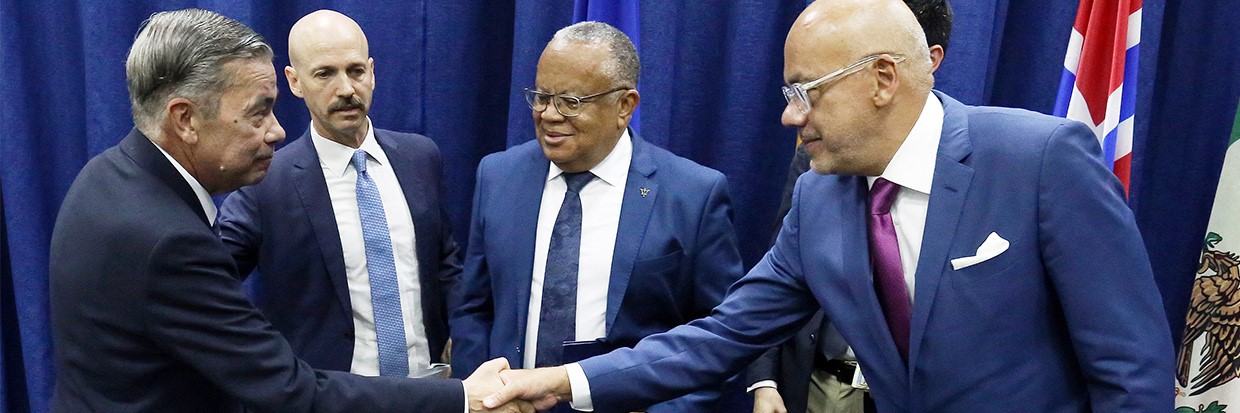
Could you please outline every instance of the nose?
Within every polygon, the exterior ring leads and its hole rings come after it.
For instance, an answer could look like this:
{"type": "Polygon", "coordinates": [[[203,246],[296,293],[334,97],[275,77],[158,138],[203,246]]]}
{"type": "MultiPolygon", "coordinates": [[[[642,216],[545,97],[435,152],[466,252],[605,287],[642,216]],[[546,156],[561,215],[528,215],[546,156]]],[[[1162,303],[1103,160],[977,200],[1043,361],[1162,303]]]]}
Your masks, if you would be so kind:
{"type": "Polygon", "coordinates": [[[566,119],[560,112],[554,98],[541,112],[535,112],[535,116],[542,119],[543,121],[552,122],[561,122],[566,119]]]}
{"type": "Polygon", "coordinates": [[[354,95],[355,91],[353,87],[352,82],[348,75],[342,71],[337,75],[337,79],[339,79],[340,86],[337,90],[337,95],[341,97],[348,97],[354,95]]]}
{"type": "Polygon", "coordinates": [[[273,145],[285,139],[286,135],[287,134],[274,114],[272,114],[272,119],[273,125],[268,131],[265,137],[265,141],[270,145],[273,145]]]}
{"type": "Polygon", "coordinates": [[[784,126],[791,127],[804,127],[807,120],[807,114],[805,114],[791,104],[786,104],[781,116],[781,122],[784,126]]]}

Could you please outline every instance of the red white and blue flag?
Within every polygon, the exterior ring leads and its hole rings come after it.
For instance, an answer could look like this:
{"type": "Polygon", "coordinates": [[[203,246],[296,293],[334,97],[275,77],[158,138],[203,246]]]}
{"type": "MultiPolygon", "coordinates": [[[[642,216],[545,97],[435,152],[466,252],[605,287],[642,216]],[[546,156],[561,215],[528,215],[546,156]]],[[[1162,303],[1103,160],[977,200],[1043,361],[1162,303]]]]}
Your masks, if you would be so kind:
{"type": "Polygon", "coordinates": [[[1092,127],[1103,149],[1104,158],[1128,192],[1132,157],[1134,118],[1136,99],[1136,79],[1138,64],[1142,0],[1081,0],[1067,51],[1054,114],[1085,123],[1092,127]]]}

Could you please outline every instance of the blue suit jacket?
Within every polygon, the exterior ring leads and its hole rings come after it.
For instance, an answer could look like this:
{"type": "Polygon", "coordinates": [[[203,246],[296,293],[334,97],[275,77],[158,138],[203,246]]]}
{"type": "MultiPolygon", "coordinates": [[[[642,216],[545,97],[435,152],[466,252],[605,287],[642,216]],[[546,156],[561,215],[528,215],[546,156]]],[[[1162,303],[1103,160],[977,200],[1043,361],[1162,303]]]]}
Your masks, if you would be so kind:
{"type": "MultiPolygon", "coordinates": [[[[606,316],[606,343],[613,347],[632,346],[642,338],[707,315],[743,272],[733,228],[729,192],[723,175],[633,137],[633,154],[626,184],[610,276],[606,316]]],[[[456,375],[466,375],[487,359],[505,356],[514,367],[522,364],[531,284],[537,220],[549,163],[537,141],[532,141],[486,157],[478,168],[470,238],[461,285],[464,298],[452,318],[453,370],[456,375]]],[[[718,391],[698,394],[651,410],[673,412],[716,411],[713,403],[718,391]]],[[[712,383],[716,390],[726,377],[722,377],[712,383]]]]}
{"type": "Polygon", "coordinates": [[[789,336],[820,307],[854,348],[880,412],[1024,411],[1029,412],[1171,412],[1173,355],[1169,330],[1141,238],[1118,181],[1100,161],[1100,148],[1090,130],[1080,123],[1019,110],[966,106],[939,93],[946,110],[916,278],[911,325],[911,347],[907,366],[901,359],[885,323],[873,286],[866,242],[866,182],[865,177],[806,174],[800,179],[792,206],[775,246],[745,278],[738,282],[712,316],[647,339],[634,348],[581,362],[600,411],[623,411],[648,402],[673,397],[741,369],[749,360],[789,336]],[[955,271],[949,259],[971,256],[992,231],[1010,241],[1010,248],[993,259],[955,271]],[[688,380],[667,380],[671,374],[688,380]]]}
{"type": "Polygon", "coordinates": [[[54,229],[50,253],[50,291],[52,327],[56,348],[57,381],[52,402],[52,412],[236,412],[244,405],[253,410],[271,412],[460,412],[465,402],[459,381],[373,378],[332,371],[318,371],[296,358],[289,346],[243,294],[233,260],[210,226],[191,187],[149,140],[135,129],[116,147],[106,150],[87,164],[68,191],[54,229]]]}
{"type": "MultiPolygon", "coordinates": [[[[261,183],[238,190],[227,198],[220,210],[221,234],[243,276],[256,268],[260,284],[255,293],[256,304],[289,341],[297,355],[316,368],[350,371],[354,346],[354,325],[339,231],[318,156],[308,130],[300,139],[277,151],[267,176],[261,183]]],[[[449,294],[460,274],[458,252],[441,199],[442,160],[435,144],[425,136],[375,129],[374,136],[388,157],[406,198],[415,231],[423,319],[432,362],[438,362],[448,337],[449,294]]]]}

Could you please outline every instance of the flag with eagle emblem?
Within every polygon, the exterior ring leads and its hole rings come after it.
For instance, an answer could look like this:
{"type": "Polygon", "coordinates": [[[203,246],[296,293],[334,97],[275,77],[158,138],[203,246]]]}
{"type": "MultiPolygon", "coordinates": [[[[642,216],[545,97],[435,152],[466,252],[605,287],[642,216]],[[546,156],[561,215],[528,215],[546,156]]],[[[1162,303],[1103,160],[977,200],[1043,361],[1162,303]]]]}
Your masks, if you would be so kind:
{"type": "Polygon", "coordinates": [[[1233,411],[1240,411],[1240,380],[1236,380],[1240,369],[1240,154],[1240,110],[1235,118],[1220,177],[1200,260],[1192,289],[1184,334],[1181,346],[1176,379],[1177,413],[1226,413],[1230,404],[1233,411]]]}

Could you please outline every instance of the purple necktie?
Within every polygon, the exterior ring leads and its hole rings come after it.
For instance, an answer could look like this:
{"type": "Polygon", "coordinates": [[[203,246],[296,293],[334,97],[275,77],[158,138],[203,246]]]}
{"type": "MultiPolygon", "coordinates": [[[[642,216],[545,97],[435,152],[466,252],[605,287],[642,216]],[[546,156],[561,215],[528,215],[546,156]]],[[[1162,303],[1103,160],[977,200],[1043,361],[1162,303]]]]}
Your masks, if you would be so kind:
{"type": "Polygon", "coordinates": [[[907,286],[904,279],[897,239],[890,211],[900,186],[879,177],[870,189],[869,216],[868,222],[870,259],[873,271],[876,290],[889,330],[904,361],[907,362],[909,346],[911,305],[907,286]]]}

